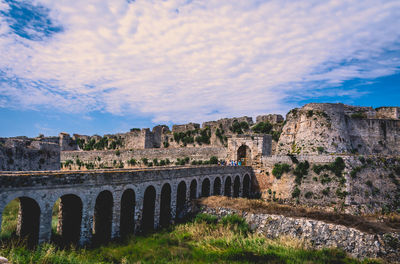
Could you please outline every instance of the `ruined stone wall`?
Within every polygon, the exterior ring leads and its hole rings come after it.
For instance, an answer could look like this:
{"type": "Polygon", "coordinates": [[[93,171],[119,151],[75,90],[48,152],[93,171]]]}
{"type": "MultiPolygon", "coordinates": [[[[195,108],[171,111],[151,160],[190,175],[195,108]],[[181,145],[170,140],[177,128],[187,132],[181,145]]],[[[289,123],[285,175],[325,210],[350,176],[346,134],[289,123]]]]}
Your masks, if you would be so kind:
{"type": "MultiPolygon", "coordinates": [[[[216,156],[219,159],[226,159],[227,153],[225,148],[211,147],[204,147],[200,148],[169,148],[167,149],[163,148],[159,149],[155,148],[151,149],[118,150],[94,151],[65,151],[61,152],[61,162],[64,163],[68,160],[74,161],[70,169],[79,169],[76,163],[77,159],[85,163],[93,163],[97,168],[100,167],[108,168],[106,167],[119,167],[122,161],[122,163],[125,168],[131,167],[127,161],[133,159],[140,163],[142,158],[147,158],[151,163],[153,159],[163,160],[168,159],[172,162],[176,161],[178,158],[183,159],[189,156],[190,161],[197,160],[209,160],[212,156],[216,156]]],[[[85,169],[82,165],[80,169],[85,169]]],[[[63,169],[69,169],[69,166],[63,169]]]]}
{"type": "Polygon", "coordinates": [[[50,142],[35,140],[37,139],[19,138],[0,138],[0,170],[5,171],[13,171],[17,170],[21,171],[34,170],[56,170],[60,169],[60,149],[58,144],[50,142]]]}
{"type": "Polygon", "coordinates": [[[262,197],[267,200],[278,200],[287,203],[299,203],[314,206],[321,207],[328,210],[334,210],[347,212],[352,214],[357,213],[391,212],[400,210],[400,159],[392,157],[357,156],[351,155],[346,156],[328,155],[300,155],[294,157],[299,163],[294,163],[290,156],[280,156],[262,157],[263,168],[255,173],[262,197]],[[343,158],[345,165],[344,169],[337,175],[330,169],[322,168],[318,174],[318,170],[314,170],[314,166],[332,166],[338,157],[343,158]],[[306,161],[310,164],[306,174],[299,179],[296,175],[296,166],[306,161]],[[280,176],[276,176],[273,171],[277,164],[288,164],[289,168],[289,172],[285,172],[280,176]]]}
{"type": "Polygon", "coordinates": [[[316,104],[308,104],[299,109],[293,109],[287,114],[286,121],[277,145],[275,153],[284,155],[288,153],[299,154],[347,153],[357,153],[365,155],[375,154],[396,155],[400,154],[400,120],[396,119],[382,119],[387,117],[372,108],[350,106],[339,104],[316,104]]]}
{"type": "Polygon", "coordinates": [[[398,262],[400,255],[400,251],[397,250],[400,243],[400,233],[390,232],[383,234],[371,234],[352,228],[340,225],[332,224],[321,221],[304,218],[296,218],[270,214],[256,214],[245,212],[241,212],[233,209],[225,208],[215,208],[203,207],[200,212],[211,214],[220,218],[226,215],[235,214],[242,216],[254,231],[271,239],[287,236],[297,239],[303,239],[315,249],[330,248],[340,248],[354,257],[359,259],[370,258],[382,258],[388,261],[398,262]]]}

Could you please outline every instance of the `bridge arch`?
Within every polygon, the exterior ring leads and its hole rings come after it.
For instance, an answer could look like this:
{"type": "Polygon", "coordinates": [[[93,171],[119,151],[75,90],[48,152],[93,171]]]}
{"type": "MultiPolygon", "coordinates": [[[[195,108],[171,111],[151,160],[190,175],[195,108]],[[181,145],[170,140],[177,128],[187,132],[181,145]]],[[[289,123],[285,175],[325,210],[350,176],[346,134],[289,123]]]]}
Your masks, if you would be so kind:
{"type": "Polygon", "coordinates": [[[208,178],[204,178],[202,182],[202,187],[201,191],[202,189],[201,195],[202,197],[206,197],[210,196],[210,180],[208,178]]]}
{"type": "MultiPolygon", "coordinates": [[[[53,207],[53,215],[55,209],[58,209],[56,233],[57,233],[56,237],[53,237],[53,241],[61,245],[78,244],[80,239],[81,232],[82,214],[83,204],[82,200],[79,196],[75,194],[68,193],[62,195],[59,199],[58,208],[53,207]]],[[[58,199],[54,204],[56,205],[58,199]]]]}
{"type": "Polygon", "coordinates": [[[168,227],[170,223],[171,219],[171,186],[169,183],[165,183],[162,188],[161,191],[160,213],[160,226],[163,228],[168,227]]]}
{"type": "Polygon", "coordinates": [[[156,190],[152,185],[151,185],[146,188],[146,189],[144,193],[143,203],[141,227],[143,232],[149,232],[154,230],[154,225],[155,221],[154,220],[155,210],[156,190]]]}
{"type": "Polygon", "coordinates": [[[33,247],[38,243],[39,237],[40,225],[41,209],[38,202],[33,198],[29,196],[21,195],[22,196],[15,195],[10,196],[5,205],[2,209],[3,221],[2,226],[1,233],[7,232],[12,232],[11,235],[17,237],[21,239],[26,239],[26,242],[29,247],[33,247]],[[13,210],[15,205],[11,203],[18,203],[18,216],[17,225],[14,230],[5,230],[4,219],[4,210],[13,210]]]}
{"type": "Polygon", "coordinates": [[[185,181],[181,181],[178,185],[177,191],[176,210],[176,219],[182,219],[183,217],[182,213],[183,213],[185,205],[186,205],[186,197],[187,189],[185,181]]]}
{"type": "Polygon", "coordinates": [[[231,194],[232,184],[231,178],[232,177],[228,176],[225,178],[224,189],[224,195],[228,197],[231,197],[232,193],[231,194]]]}
{"type": "Polygon", "coordinates": [[[197,180],[195,179],[193,179],[190,184],[190,200],[198,199],[197,198],[197,180]]]}
{"type": "Polygon", "coordinates": [[[214,180],[213,191],[213,195],[221,195],[221,181],[220,177],[216,177],[214,180]]]}
{"type": "Polygon", "coordinates": [[[136,196],[135,191],[130,188],[125,190],[124,191],[121,198],[120,213],[120,233],[122,238],[134,233],[135,229],[135,216],[136,196]]]}
{"type": "Polygon", "coordinates": [[[102,243],[107,242],[111,239],[113,208],[113,196],[111,192],[107,190],[104,190],[99,193],[96,199],[94,211],[93,224],[93,241],[96,243],[102,243]]]}

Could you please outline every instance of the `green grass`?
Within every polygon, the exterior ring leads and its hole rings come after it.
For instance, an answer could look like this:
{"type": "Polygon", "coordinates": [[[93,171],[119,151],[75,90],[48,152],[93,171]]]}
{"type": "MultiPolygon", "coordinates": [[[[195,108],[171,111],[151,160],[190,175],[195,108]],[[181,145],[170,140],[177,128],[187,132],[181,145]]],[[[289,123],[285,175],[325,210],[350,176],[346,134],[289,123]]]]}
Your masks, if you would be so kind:
{"type": "Polygon", "coordinates": [[[74,248],[58,249],[54,244],[44,244],[33,250],[29,250],[20,243],[10,242],[0,244],[0,254],[14,263],[52,263],[56,264],[79,263],[85,264],[92,263],[377,263],[370,260],[360,262],[347,256],[343,251],[336,249],[313,250],[307,248],[307,243],[291,238],[282,238],[278,240],[271,240],[257,234],[252,233],[248,225],[243,218],[236,216],[227,216],[218,221],[214,216],[200,214],[192,222],[174,226],[169,229],[145,236],[133,236],[122,242],[112,242],[107,245],[95,248],[79,249],[74,248]]]}

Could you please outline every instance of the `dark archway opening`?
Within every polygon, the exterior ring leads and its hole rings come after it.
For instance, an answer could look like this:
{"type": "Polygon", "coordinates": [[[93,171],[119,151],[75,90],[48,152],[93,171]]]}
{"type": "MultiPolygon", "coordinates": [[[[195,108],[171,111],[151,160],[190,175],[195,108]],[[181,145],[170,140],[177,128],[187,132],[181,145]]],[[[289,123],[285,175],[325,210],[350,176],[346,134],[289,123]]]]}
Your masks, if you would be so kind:
{"type": "Polygon", "coordinates": [[[160,212],[160,226],[163,228],[168,227],[171,221],[171,189],[170,184],[166,183],[162,188],[161,193],[160,212]]]}
{"type": "Polygon", "coordinates": [[[250,178],[248,174],[247,173],[244,177],[243,182],[243,197],[248,198],[250,197],[250,178]]]}
{"type": "Polygon", "coordinates": [[[227,177],[225,181],[224,190],[224,195],[228,197],[231,197],[231,184],[232,186],[231,178],[229,177],[227,177]]]}
{"type": "Polygon", "coordinates": [[[120,224],[120,234],[121,238],[125,238],[130,235],[134,233],[135,229],[135,207],[136,203],[135,199],[136,199],[134,190],[130,189],[126,189],[128,190],[125,190],[121,198],[121,203],[120,224]]]}
{"type": "Polygon", "coordinates": [[[250,148],[246,145],[243,145],[238,148],[237,153],[238,161],[241,161],[241,163],[243,166],[247,166],[251,165],[251,152],[250,148]]]}
{"type": "Polygon", "coordinates": [[[214,188],[213,195],[220,195],[221,193],[221,181],[219,177],[216,177],[214,181],[214,188]]]}
{"type": "Polygon", "coordinates": [[[112,225],[113,203],[113,197],[111,191],[101,191],[97,197],[95,206],[93,222],[93,241],[96,245],[96,243],[104,243],[110,241],[111,237],[112,225]]]}
{"type": "Polygon", "coordinates": [[[240,180],[239,176],[236,176],[234,182],[233,198],[234,197],[236,198],[239,197],[240,191],[240,180]]]}
{"type": "Polygon", "coordinates": [[[197,182],[195,179],[191,181],[190,188],[190,199],[192,200],[197,199],[197,182]]]}
{"type": "Polygon", "coordinates": [[[145,233],[150,232],[154,230],[154,219],[155,205],[156,191],[154,187],[152,186],[148,186],[145,191],[144,196],[142,215],[142,220],[141,224],[142,230],[145,233]]]}
{"type": "Polygon", "coordinates": [[[56,232],[53,235],[52,240],[57,244],[61,246],[66,246],[72,244],[78,244],[80,239],[81,230],[82,212],[82,203],[81,199],[77,196],[72,194],[68,194],[60,197],[60,199],[56,202],[54,208],[53,206],[53,216],[57,222],[56,232]],[[54,216],[55,212],[58,216],[54,216]]]}
{"type": "Polygon", "coordinates": [[[208,197],[210,194],[210,182],[208,178],[207,178],[203,180],[202,185],[202,197],[208,197]]]}
{"type": "Polygon", "coordinates": [[[31,248],[37,245],[39,236],[40,220],[40,215],[41,213],[40,208],[37,202],[31,198],[25,197],[21,197],[11,201],[4,209],[2,213],[2,220],[0,236],[0,241],[5,241],[13,239],[17,239],[24,242],[29,248],[31,248]]]}
{"type": "Polygon", "coordinates": [[[186,203],[186,183],[183,181],[181,181],[178,186],[177,191],[176,211],[176,218],[178,221],[184,218],[184,210],[186,203]]]}

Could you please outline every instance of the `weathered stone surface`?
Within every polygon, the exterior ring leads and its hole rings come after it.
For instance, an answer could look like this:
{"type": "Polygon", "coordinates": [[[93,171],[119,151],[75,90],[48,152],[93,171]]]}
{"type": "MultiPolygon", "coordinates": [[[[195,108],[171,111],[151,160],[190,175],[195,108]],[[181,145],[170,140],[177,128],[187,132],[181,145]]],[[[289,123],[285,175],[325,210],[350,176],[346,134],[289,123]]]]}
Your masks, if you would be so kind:
{"type": "Polygon", "coordinates": [[[58,144],[39,138],[31,139],[24,137],[18,138],[0,138],[0,170],[7,171],[12,171],[17,170],[21,171],[34,170],[56,170],[60,169],[60,148],[58,144]]]}
{"type": "Polygon", "coordinates": [[[295,218],[269,214],[254,214],[226,208],[216,208],[202,207],[201,212],[215,215],[221,217],[230,214],[237,214],[243,216],[255,232],[262,234],[269,238],[276,238],[280,236],[290,236],[303,239],[310,241],[313,247],[317,249],[332,247],[340,248],[354,257],[359,258],[383,258],[388,261],[399,261],[400,257],[400,233],[372,234],[365,233],[353,228],[350,228],[340,225],[331,224],[320,221],[303,218],[295,218]]]}
{"type": "Polygon", "coordinates": [[[270,114],[266,115],[260,115],[256,117],[256,123],[264,122],[268,122],[272,124],[280,123],[284,121],[284,119],[282,115],[276,114],[270,114]]]}

